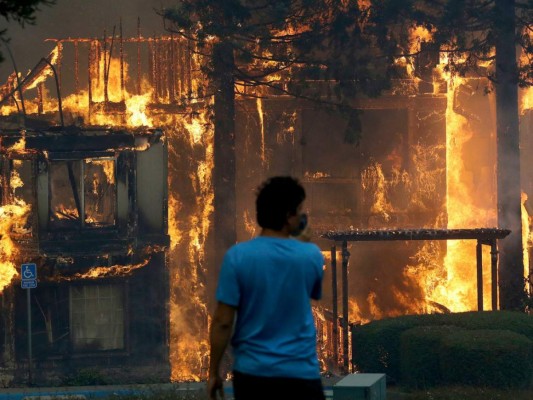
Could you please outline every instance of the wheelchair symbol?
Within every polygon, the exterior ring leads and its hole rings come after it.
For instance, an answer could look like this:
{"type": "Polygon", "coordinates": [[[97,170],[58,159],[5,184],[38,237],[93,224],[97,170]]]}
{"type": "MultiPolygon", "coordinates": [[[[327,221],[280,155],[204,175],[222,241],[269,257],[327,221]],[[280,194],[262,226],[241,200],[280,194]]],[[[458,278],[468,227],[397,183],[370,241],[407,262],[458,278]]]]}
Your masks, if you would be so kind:
{"type": "Polygon", "coordinates": [[[30,270],[29,266],[26,265],[24,270],[23,275],[25,279],[30,279],[34,278],[34,274],[33,271],[30,270]]]}
{"type": "Polygon", "coordinates": [[[35,266],[30,264],[25,264],[27,265],[23,265],[23,269],[22,273],[23,279],[36,279],[36,270],[35,266]]]}

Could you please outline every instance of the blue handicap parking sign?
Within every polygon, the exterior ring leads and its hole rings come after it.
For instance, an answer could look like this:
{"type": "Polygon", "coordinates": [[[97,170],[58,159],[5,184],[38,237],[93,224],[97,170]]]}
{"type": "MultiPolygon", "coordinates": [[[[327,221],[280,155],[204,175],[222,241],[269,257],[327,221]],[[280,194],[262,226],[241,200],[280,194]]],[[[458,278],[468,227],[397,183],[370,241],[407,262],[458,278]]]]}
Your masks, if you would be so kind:
{"type": "Polygon", "coordinates": [[[37,287],[37,268],[35,263],[21,264],[21,287],[24,289],[29,289],[37,287]]]}

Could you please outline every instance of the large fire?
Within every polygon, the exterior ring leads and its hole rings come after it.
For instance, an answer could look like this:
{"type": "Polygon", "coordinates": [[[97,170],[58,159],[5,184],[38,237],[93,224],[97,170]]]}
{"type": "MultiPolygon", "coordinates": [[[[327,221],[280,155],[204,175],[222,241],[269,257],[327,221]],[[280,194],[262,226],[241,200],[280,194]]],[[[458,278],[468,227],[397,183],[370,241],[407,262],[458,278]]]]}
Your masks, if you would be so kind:
{"type": "MultiPolygon", "coordinates": [[[[179,192],[171,191],[169,195],[169,212],[171,299],[170,311],[171,329],[170,351],[172,368],[172,379],[176,381],[199,380],[206,378],[208,359],[208,333],[209,318],[206,301],[207,296],[205,284],[207,273],[205,249],[213,210],[214,194],[212,185],[214,133],[207,109],[172,114],[150,107],[156,89],[146,80],[140,81],[140,94],[128,89],[122,80],[131,76],[128,65],[102,50],[100,59],[92,62],[89,70],[93,77],[107,75],[107,79],[95,79],[89,89],[70,95],[63,100],[63,110],[91,125],[140,127],[161,127],[169,139],[169,182],[171,187],[179,187],[183,180],[195,197],[195,206],[186,205],[179,192]],[[90,93],[93,102],[124,103],[124,113],[98,111],[90,112],[87,99],[90,93]],[[190,154],[188,175],[177,169],[174,162],[178,157],[178,146],[190,154]]],[[[438,304],[453,312],[474,309],[476,302],[476,271],[472,266],[475,259],[475,247],[471,242],[449,241],[447,247],[443,265],[436,267],[439,262],[439,250],[433,242],[423,244],[404,273],[405,282],[416,281],[426,297],[420,304],[413,303],[407,295],[398,290],[395,296],[398,306],[389,312],[382,310],[376,300],[378,294],[372,291],[368,294],[365,305],[349,300],[349,320],[361,323],[406,312],[418,313],[434,310],[431,305],[438,304]],[[362,308],[369,308],[371,318],[363,318],[362,308]]],[[[447,192],[446,219],[440,215],[434,226],[441,226],[444,219],[448,228],[496,227],[495,195],[488,191],[480,192],[481,187],[492,188],[494,178],[488,170],[476,177],[482,181],[474,184],[472,174],[465,166],[465,161],[473,156],[465,146],[476,132],[475,126],[457,110],[457,93],[464,81],[459,78],[442,75],[448,84],[446,122],[446,182],[447,192]]],[[[418,167],[418,176],[411,176],[394,163],[399,154],[390,154],[389,159],[393,166],[393,178],[386,181],[380,163],[373,163],[361,174],[362,190],[372,192],[374,201],[370,210],[386,225],[394,210],[387,193],[393,186],[401,184],[412,189],[411,202],[416,205],[422,196],[431,196],[435,189],[437,179],[424,167],[436,155],[436,149],[424,147],[414,143],[412,162],[418,167]]],[[[9,284],[18,273],[11,261],[18,250],[9,235],[16,224],[23,225],[31,207],[15,197],[11,204],[0,207],[0,291],[9,284]]],[[[265,113],[262,99],[256,99],[256,105],[261,137],[260,151],[262,169],[268,168],[265,139],[265,113]]],[[[144,267],[144,262],[135,265],[91,270],[90,278],[107,274],[129,274],[133,269],[144,267]]],[[[41,113],[53,112],[58,109],[58,100],[41,88],[44,95],[41,113]]],[[[490,309],[490,268],[484,267],[485,307],[490,309]]],[[[253,216],[244,213],[245,231],[252,237],[257,231],[253,216]]],[[[38,113],[40,107],[37,101],[27,102],[28,112],[38,113]]],[[[416,30],[413,34],[419,38],[418,44],[430,35],[426,30],[416,30]]],[[[77,210],[66,207],[57,213],[68,219],[77,210]]],[[[523,108],[531,108],[531,89],[523,99],[523,108]]],[[[189,77],[192,92],[200,86],[197,78],[189,77]]],[[[326,321],[322,311],[319,307],[315,309],[317,320],[326,321]]],[[[16,112],[13,107],[3,107],[0,112],[5,115],[16,112]]],[[[11,176],[11,187],[16,188],[20,183],[16,176],[11,176]]],[[[320,179],[328,176],[318,173],[310,177],[320,179]]],[[[322,339],[327,340],[331,335],[324,331],[322,339]]],[[[491,258],[485,249],[484,261],[491,258]]],[[[287,127],[287,131],[293,132],[295,127],[287,127]]],[[[57,62],[57,57],[51,57],[52,63],[57,62]]],[[[525,226],[530,221],[525,217],[525,226]]]]}
{"type": "Polygon", "coordinates": [[[29,214],[30,206],[26,204],[21,200],[15,199],[13,204],[0,207],[0,294],[5,287],[9,285],[13,279],[18,275],[18,270],[16,265],[10,260],[15,259],[19,252],[18,248],[11,239],[11,232],[16,225],[24,225],[29,214]]]}
{"type": "MultiPolygon", "coordinates": [[[[31,205],[25,203],[22,199],[12,195],[10,203],[0,207],[0,293],[4,290],[19,273],[17,267],[12,260],[16,259],[19,253],[19,249],[12,239],[13,232],[20,232],[26,224],[28,218],[31,210],[31,205]]],[[[15,168],[9,178],[11,187],[15,193],[17,188],[21,188],[23,183],[15,168]]],[[[25,141],[22,139],[6,150],[9,152],[24,153],[25,149],[25,141]]]]}
{"type": "MultiPolygon", "coordinates": [[[[456,76],[453,81],[449,78],[449,85],[447,115],[447,195],[448,227],[453,228],[463,227],[468,228],[483,226],[491,227],[497,226],[495,200],[495,194],[483,194],[479,192],[479,187],[472,184],[471,172],[466,169],[464,159],[474,156],[466,152],[464,145],[474,133],[470,123],[462,116],[454,111],[456,107],[454,103],[457,89],[462,82],[456,76]]],[[[475,270],[470,261],[475,259],[475,249],[469,241],[449,241],[445,261],[447,273],[447,279],[444,290],[436,300],[445,304],[454,312],[464,311],[475,308],[476,290],[475,270]]],[[[485,293],[490,294],[489,268],[485,265],[484,271],[485,293]]],[[[494,177],[485,175],[483,183],[487,189],[492,186],[490,180],[494,177]]],[[[489,296],[484,297],[485,309],[490,309],[489,296]]],[[[490,259],[488,249],[484,249],[484,260],[490,259]]]]}

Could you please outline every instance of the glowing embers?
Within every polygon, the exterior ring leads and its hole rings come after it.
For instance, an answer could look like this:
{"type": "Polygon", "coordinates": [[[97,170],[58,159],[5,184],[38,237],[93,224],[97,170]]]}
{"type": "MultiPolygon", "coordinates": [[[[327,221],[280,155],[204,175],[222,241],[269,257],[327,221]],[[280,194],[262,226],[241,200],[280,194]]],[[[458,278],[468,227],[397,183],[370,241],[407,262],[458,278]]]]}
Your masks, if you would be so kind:
{"type": "Polygon", "coordinates": [[[49,223],[51,228],[83,227],[93,227],[114,226],[116,219],[115,215],[116,207],[115,158],[88,158],[81,160],[55,160],[50,162],[49,168],[50,190],[50,218],[49,223]],[[79,218],[83,214],[83,219],[79,218]]]}

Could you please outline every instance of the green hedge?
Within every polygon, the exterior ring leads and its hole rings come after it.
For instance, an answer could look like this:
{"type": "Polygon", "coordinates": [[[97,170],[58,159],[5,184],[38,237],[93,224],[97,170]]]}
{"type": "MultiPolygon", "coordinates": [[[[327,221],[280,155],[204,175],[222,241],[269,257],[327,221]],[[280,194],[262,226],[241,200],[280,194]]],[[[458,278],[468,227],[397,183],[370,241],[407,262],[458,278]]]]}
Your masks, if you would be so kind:
{"type": "Polygon", "coordinates": [[[444,325],[440,326],[421,326],[409,329],[401,334],[400,345],[400,359],[401,381],[403,385],[414,388],[424,388],[436,386],[442,382],[442,378],[440,362],[440,349],[443,338],[460,329],[462,329],[454,326],[444,325]]]}
{"type": "Polygon", "coordinates": [[[491,311],[477,312],[473,311],[469,312],[450,314],[443,314],[439,316],[439,323],[461,327],[468,329],[490,329],[509,330],[513,332],[519,333],[533,340],[533,317],[521,312],[501,311],[491,311]]]}
{"type": "Polygon", "coordinates": [[[532,341],[523,335],[507,330],[460,330],[444,336],[440,350],[440,364],[443,381],[448,384],[462,384],[487,387],[504,388],[525,388],[530,386],[533,373],[533,363],[531,358],[533,353],[532,341]]]}
{"type": "Polygon", "coordinates": [[[533,318],[521,312],[503,311],[491,311],[443,314],[410,315],[373,321],[367,324],[352,327],[352,361],[356,369],[361,372],[374,373],[386,373],[389,381],[399,381],[401,377],[400,348],[401,334],[408,329],[420,326],[438,326],[442,325],[455,326],[469,330],[478,329],[492,329],[507,330],[521,334],[533,340],[533,318]]]}
{"type": "Polygon", "coordinates": [[[405,317],[391,318],[373,321],[367,324],[357,326],[352,329],[352,361],[356,368],[359,372],[374,373],[386,373],[388,381],[393,381],[399,379],[400,365],[400,336],[402,332],[420,325],[420,320],[421,316],[403,316],[405,317]]]}

